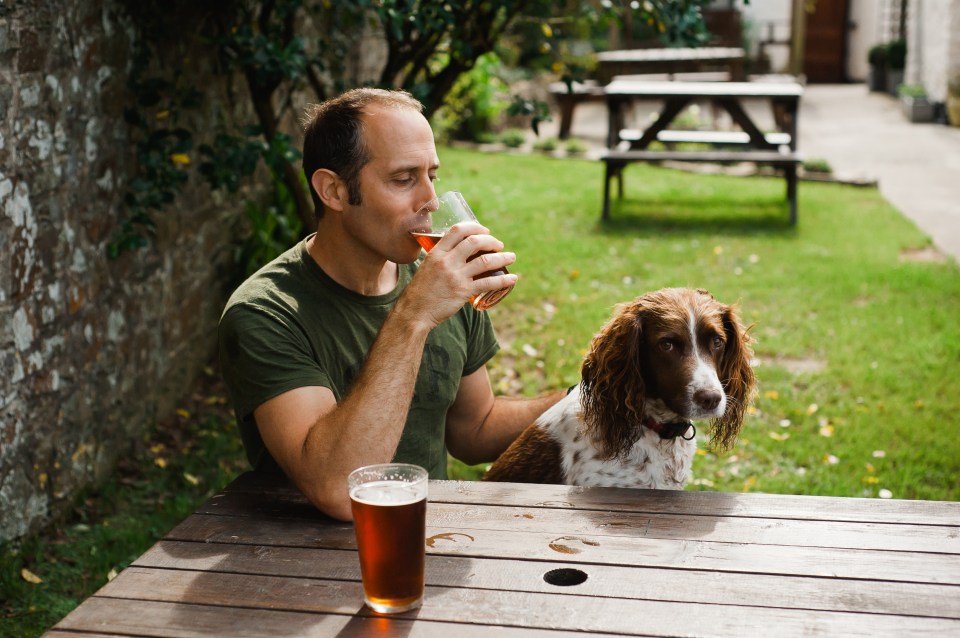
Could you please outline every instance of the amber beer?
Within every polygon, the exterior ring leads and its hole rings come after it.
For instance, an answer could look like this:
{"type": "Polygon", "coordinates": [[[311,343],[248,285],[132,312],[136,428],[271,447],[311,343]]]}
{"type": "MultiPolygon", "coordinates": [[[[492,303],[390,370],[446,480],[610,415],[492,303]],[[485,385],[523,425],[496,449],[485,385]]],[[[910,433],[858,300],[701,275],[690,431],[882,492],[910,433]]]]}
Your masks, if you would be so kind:
{"type": "MultiPolygon", "coordinates": [[[[478,310],[485,310],[499,303],[512,289],[511,287],[481,293],[470,300],[471,304],[478,310]]],[[[443,236],[443,232],[411,232],[411,234],[426,252],[430,252],[443,236]]],[[[486,277],[509,274],[507,268],[502,268],[485,272],[473,278],[476,280],[486,277]]],[[[488,252],[484,251],[472,256],[469,261],[488,252]]]]}
{"type": "Polygon", "coordinates": [[[420,607],[424,590],[425,522],[427,487],[427,471],[417,466],[404,464],[385,464],[364,467],[354,471],[348,481],[360,563],[365,602],[374,611],[382,613],[396,613],[420,607]]]}

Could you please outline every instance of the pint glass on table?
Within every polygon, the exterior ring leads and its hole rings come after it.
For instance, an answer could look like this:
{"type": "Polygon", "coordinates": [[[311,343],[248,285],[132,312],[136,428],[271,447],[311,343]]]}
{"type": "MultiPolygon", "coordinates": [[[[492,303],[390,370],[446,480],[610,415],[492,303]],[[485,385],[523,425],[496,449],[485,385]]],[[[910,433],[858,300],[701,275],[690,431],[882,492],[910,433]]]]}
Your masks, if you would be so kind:
{"type": "Polygon", "coordinates": [[[349,474],[348,483],[360,562],[365,604],[378,613],[397,613],[420,607],[424,590],[425,518],[428,475],[423,467],[405,464],[382,464],[362,467],[349,474]]]}

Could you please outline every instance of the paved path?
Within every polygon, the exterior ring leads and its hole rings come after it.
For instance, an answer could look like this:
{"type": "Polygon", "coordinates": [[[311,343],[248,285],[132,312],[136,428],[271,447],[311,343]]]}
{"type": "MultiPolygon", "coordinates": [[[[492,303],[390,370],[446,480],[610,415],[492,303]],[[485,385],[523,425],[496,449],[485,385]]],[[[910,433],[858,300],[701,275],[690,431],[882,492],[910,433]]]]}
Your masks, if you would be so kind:
{"type": "Polygon", "coordinates": [[[908,121],[901,112],[899,103],[893,96],[868,92],[865,85],[808,85],[801,101],[799,149],[805,158],[825,158],[839,177],[875,179],[882,195],[931,238],[938,249],[960,263],[960,128],[934,124],[915,124],[908,121]]]}

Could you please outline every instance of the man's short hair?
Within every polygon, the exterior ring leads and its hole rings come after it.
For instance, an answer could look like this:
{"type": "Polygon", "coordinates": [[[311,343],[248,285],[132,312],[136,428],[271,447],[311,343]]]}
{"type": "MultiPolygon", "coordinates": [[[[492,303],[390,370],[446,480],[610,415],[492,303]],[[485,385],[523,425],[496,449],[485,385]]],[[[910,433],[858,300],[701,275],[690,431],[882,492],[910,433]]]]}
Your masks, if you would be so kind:
{"type": "MultiPolygon", "coordinates": [[[[399,108],[410,108],[422,113],[423,105],[406,91],[369,88],[356,88],[316,105],[308,107],[303,120],[305,131],[303,147],[303,169],[309,184],[314,173],[319,169],[327,169],[337,174],[345,183],[348,189],[348,200],[351,205],[361,205],[360,172],[370,160],[370,153],[364,139],[364,127],[361,117],[369,105],[399,108]]],[[[310,190],[315,206],[316,220],[320,220],[324,213],[324,206],[311,184],[310,190]]]]}

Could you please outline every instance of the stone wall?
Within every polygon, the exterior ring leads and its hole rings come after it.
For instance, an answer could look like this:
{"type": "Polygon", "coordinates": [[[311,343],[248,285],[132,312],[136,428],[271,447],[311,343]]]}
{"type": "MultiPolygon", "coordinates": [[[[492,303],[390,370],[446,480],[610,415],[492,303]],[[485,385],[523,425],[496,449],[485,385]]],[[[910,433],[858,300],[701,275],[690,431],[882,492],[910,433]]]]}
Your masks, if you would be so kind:
{"type": "MultiPolygon", "coordinates": [[[[0,541],[32,531],[64,509],[76,492],[109,474],[119,456],[130,452],[131,442],[159,417],[167,415],[214,352],[216,324],[233,270],[230,246],[239,231],[240,205],[216,200],[194,180],[175,204],[158,216],[157,239],[147,248],[110,260],[105,253],[123,209],[124,189],[134,162],[132,133],[123,116],[136,31],[119,0],[0,0],[0,513],[0,541]]],[[[205,97],[206,113],[217,110],[216,91],[205,97]]]]}

